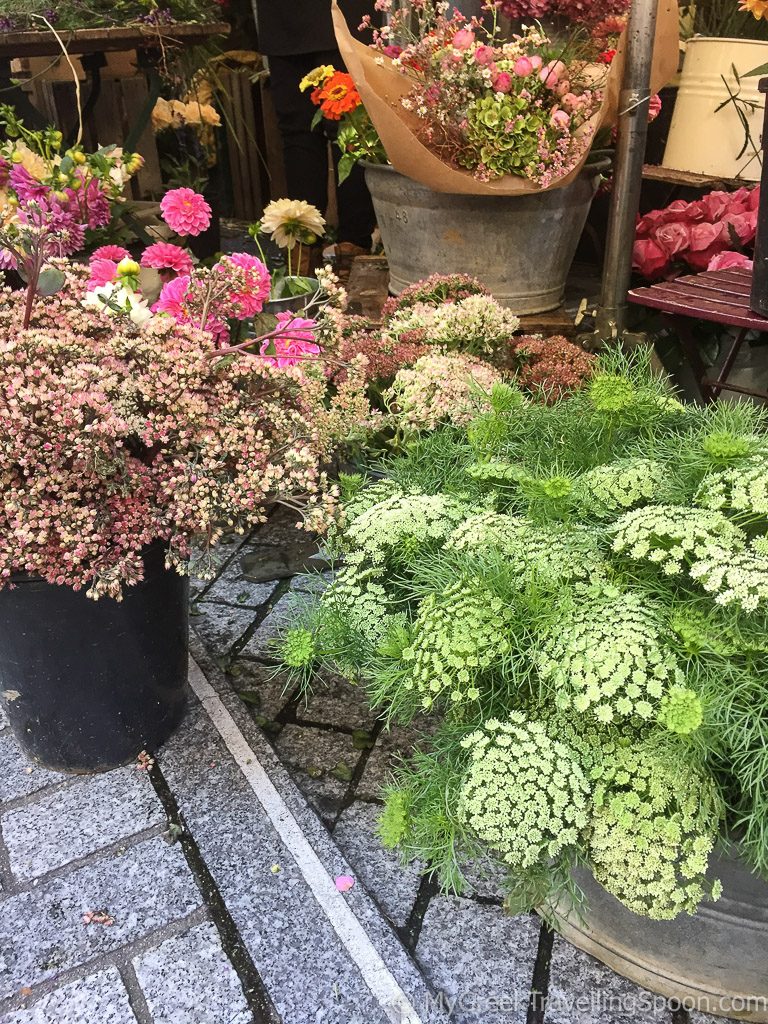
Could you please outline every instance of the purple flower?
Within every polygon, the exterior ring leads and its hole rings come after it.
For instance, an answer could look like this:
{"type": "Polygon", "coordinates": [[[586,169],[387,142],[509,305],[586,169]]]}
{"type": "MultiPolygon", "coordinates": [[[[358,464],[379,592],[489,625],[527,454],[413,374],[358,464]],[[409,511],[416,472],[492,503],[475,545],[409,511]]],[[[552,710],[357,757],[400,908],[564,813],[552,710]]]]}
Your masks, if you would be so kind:
{"type": "Polygon", "coordinates": [[[21,203],[30,200],[39,200],[47,196],[49,192],[49,187],[40,183],[20,164],[12,164],[8,178],[11,187],[16,193],[21,203]]]}

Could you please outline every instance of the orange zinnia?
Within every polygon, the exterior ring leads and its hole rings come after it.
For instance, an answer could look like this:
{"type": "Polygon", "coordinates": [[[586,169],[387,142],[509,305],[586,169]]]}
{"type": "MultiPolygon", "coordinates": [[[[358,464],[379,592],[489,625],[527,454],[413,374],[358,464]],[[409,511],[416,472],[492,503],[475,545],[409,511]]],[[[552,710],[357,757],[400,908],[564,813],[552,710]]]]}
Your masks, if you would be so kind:
{"type": "Polygon", "coordinates": [[[341,115],[355,109],[361,102],[360,96],[356,89],[352,78],[348,73],[336,71],[324,84],[319,94],[320,106],[325,116],[329,119],[340,119],[341,115]]]}

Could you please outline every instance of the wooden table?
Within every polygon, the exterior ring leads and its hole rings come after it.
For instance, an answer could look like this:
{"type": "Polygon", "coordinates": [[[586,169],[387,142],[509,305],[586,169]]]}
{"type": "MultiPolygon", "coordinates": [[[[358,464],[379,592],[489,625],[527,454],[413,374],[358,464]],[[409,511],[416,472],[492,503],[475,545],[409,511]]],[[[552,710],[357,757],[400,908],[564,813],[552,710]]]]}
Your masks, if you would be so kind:
{"type": "Polygon", "coordinates": [[[743,267],[724,270],[705,272],[630,290],[628,297],[630,302],[658,310],[672,321],[692,370],[703,399],[707,402],[713,402],[723,390],[768,399],[768,393],[728,383],[728,378],[748,330],[768,332],[768,319],[753,313],[749,306],[752,273],[743,267]],[[739,328],[738,333],[730,348],[717,378],[710,380],[691,331],[691,321],[696,319],[739,328]]]}

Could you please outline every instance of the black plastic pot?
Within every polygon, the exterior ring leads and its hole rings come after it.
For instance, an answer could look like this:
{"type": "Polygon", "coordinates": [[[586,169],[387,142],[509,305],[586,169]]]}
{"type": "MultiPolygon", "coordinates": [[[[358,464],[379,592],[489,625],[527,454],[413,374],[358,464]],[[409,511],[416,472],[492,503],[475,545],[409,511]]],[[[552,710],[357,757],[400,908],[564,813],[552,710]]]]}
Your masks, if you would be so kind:
{"type": "Polygon", "coordinates": [[[33,577],[14,577],[15,587],[0,589],[0,695],[12,729],[27,758],[58,772],[100,772],[134,761],[141,750],[153,751],[169,737],[182,720],[185,711],[188,662],[188,578],[164,567],[165,547],[157,542],[144,550],[145,580],[133,587],[125,587],[123,600],[86,598],[84,590],[77,591],[33,577]]]}

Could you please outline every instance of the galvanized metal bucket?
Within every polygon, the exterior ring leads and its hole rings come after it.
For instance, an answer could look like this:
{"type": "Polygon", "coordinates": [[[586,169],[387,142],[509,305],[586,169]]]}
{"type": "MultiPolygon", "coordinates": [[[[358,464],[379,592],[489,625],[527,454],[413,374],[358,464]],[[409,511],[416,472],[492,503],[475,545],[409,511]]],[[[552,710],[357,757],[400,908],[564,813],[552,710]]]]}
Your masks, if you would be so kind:
{"type": "Polygon", "coordinates": [[[519,314],[532,314],[557,308],[563,300],[566,278],[595,193],[608,160],[586,167],[571,184],[557,189],[516,196],[482,196],[439,193],[397,172],[390,165],[366,165],[365,172],[390,270],[390,292],[397,295],[406,287],[436,272],[472,274],[487,286],[497,300],[519,314]]]}
{"type": "Polygon", "coordinates": [[[682,1001],[684,1007],[705,1014],[712,1014],[758,1022],[768,1022],[768,883],[749,870],[733,847],[712,858],[710,875],[723,881],[723,894],[717,902],[703,902],[694,916],[683,914],[671,921],[656,921],[634,914],[598,884],[588,871],[580,869],[573,874],[588,898],[588,908],[581,922],[575,912],[559,922],[563,937],[621,974],[655,993],[682,1001]]]}

